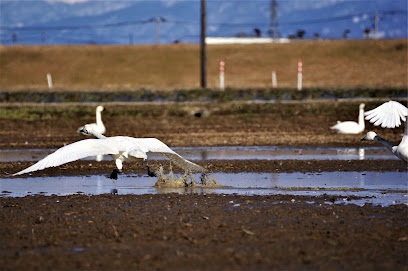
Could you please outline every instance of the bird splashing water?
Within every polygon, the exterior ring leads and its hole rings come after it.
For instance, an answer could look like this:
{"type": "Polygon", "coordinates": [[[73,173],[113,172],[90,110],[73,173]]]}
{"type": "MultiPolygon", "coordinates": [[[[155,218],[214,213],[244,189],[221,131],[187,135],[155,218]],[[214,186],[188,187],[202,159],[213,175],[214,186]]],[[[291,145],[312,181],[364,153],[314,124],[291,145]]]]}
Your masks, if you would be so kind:
{"type": "Polygon", "coordinates": [[[175,177],[173,172],[171,169],[167,176],[164,172],[163,167],[160,167],[159,171],[155,171],[156,175],[157,175],[158,179],[154,186],[157,187],[163,188],[186,187],[195,187],[200,185],[202,187],[212,187],[219,186],[215,179],[210,173],[211,179],[207,173],[203,173],[200,178],[199,184],[195,179],[193,174],[189,171],[185,171],[185,173],[179,177],[175,177]]]}

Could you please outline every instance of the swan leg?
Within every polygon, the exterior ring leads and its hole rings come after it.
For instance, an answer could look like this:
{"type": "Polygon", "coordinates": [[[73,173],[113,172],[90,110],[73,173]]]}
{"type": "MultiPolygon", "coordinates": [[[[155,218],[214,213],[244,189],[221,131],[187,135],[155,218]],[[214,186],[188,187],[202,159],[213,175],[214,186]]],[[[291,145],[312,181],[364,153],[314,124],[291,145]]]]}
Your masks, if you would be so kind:
{"type": "Polygon", "coordinates": [[[109,178],[117,180],[118,176],[118,173],[121,173],[122,171],[123,166],[122,161],[118,156],[118,158],[114,157],[115,163],[117,167],[117,169],[114,169],[110,175],[109,178]]]}
{"type": "Polygon", "coordinates": [[[118,178],[118,173],[120,173],[120,171],[116,169],[114,169],[110,175],[109,178],[112,179],[117,180],[118,178]]]}
{"type": "Polygon", "coordinates": [[[153,177],[157,177],[157,174],[154,172],[150,170],[150,166],[149,166],[147,161],[145,158],[144,162],[146,166],[147,170],[147,172],[148,176],[153,177]]]}
{"type": "Polygon", "coordinates": [[[123,167],[122,160],[120,158],[116,158],[115,161],[115,163],[119,172],[121,172],[123,167]]]}

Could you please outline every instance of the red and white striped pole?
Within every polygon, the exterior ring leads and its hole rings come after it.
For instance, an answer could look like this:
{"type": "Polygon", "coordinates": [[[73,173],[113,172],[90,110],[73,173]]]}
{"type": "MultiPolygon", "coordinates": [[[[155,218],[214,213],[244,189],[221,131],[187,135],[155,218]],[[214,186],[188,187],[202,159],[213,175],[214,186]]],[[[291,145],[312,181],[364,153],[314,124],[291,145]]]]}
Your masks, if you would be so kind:
{"type": "Polygon", "coordinates": [[[298,81],[297,88],[299,91],[302,90],[302,60],[299,59],[298,62],[298,81]]]}
{"type": "Polygon", "coordinates": [[[224,59],[220,59],[220,89],[223,90],[224,90],[224,75],[225,63],[224,59]]]}

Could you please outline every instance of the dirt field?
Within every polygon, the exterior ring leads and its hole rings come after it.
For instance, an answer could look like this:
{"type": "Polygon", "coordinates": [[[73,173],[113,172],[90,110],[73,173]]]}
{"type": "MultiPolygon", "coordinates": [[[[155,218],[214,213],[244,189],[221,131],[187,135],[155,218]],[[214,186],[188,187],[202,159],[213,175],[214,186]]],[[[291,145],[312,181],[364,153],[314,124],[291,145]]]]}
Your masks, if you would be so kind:
{"type": "Polygon", "coordinates": [[[164,195],[118,196],[113,195],[52,197],[34,196],[23,198],[0,198],[2,209],[0,223],[1,238],[0,261],[2,270],[189,270],[406,270],[408,263],[407,251],[408,247],[408,208],[404,205],[385,207],[346,205],[329,205],[330,197],[313,198],[294,196],[281,196],[187,195],[168,194],[164,195]]]}
{"type": "MultiPolygon", "coordinates": [[[[279,103],[257,102],[252,103],[242,102],[218,103],[114,104],[106,104],[103,114],[103,120],[107,130],[106,136],[123,135],[138,137],[155,137],[161,140],[171,147],[180,146],[312,146],[320,145],[346,147],[373,146],[375,142],[360,142],[364,134],[354,135],[337,135],[329,128],[339,121],[352,120],[357,121],[359,104],[365,101],[367,110],[372,109],[383,103],[383,100],[373,101],[360,100],[346,101],[315,100],[279,103]]],[[[0,149],[33,148],[57,148],[84,138],[75,131],[81,126],[95,121],[95,105],[71,104],[31,104],[27,105],[13,104],[0,105],[0,124],[3,128],[0,132],[0,149]]],[[[383,129],[366,122],[366,132],[372,130],[396,145],[400,141],[403,130],[402,126],[395,129],[383,129]]],[[[406,105],[407,99],[396,99],[406,105]]]]}
{"type": "MultiPolygon", "coordinates": [[[[334,40],[293,42],[285,44],[207,45],[207,88],[219,88],[219,62],[221,58],[225,59],[225,87],[238,88],[255,87],[260,88],[271,87],[271,72],[276,71],[278,87],[289,88],[297,88],[297,63],[300,58],[303,62],[303,88],[321,87],[332,88],[363,87],[367,88],[380,87],[407,87],[408,66],[407,39],[398,40],[334,40]]],[[[0,89],[47,88],[47,72],[52,75],[54,88],[71,89],[116,89],[120,88],[131,89],[147,88],[170,89],[177,88],[188,89],[200,87],[200,71],[199,44],[169,44],[167,45],[108,46],[0,46],[0,89]]]]}
{"type": "MultiPolygon", "coordinates": [[[[159,195],[39,196],[30,196],[22,198],[0,198],[0,270],[261,270],[408,270],[408,207],[404,205],[379,206],[346,204],[331,204],[338,198],[326,195],[315,197],[285,195],[255,196],[188,194],[165,194],[159,195]]],[[[345,146],[352,147],[371,146],[376,143],[359,142],[363,135],[336,135],[328,128],[338,120],[357,120],[359,102],[327,102],[321,103],[293,103],[254,105],[212,105],[214,110],[207,110],[210,105],[189,107],[182,104],[172,106],[155,105],[148,111],[136,105],[107,105],[103,117],[109,136],[121,134],[138,137],[156,137],[172,146],[206,146],[239,145],[243,146],[266,145],[295,146],[345,146]],[[198,118],[194,112],[206,112],[198,118]]],[[[94,105],[75,111],[70,106],[56,107],[64,109],[59,111],[53,106],[13,106],[0,120],[0,149],[55,148],[84,138],[75,133],[77,128],[88,122],[94,122],[94,105]],[[33,118],[23,117],[22,110],[33,118]]],[[[408,165],[400,160],[384,161],[336,161],[228,161],[212,160],[201,164],[214,172],[273,172],[362,171],[406,171],[408,165]]],[[[32,176],[107,174],[113,169],[109,162],[98,163],[91,167],[85,162],[76,162],[58,168],[41,171],[32,176]]],[[[400,141],[402,129],[382,129],[367,123],[366,131],[374,130],[395,144],[400,141]]],[[[2,163],[0,169],[2,177],[25,168],[30,162],[2,163]]],[[[145,171],[142,163],[125,165],[125,173],[145,171]]],[[[382,102],[366,103],[371,109],[382,102]]]]}

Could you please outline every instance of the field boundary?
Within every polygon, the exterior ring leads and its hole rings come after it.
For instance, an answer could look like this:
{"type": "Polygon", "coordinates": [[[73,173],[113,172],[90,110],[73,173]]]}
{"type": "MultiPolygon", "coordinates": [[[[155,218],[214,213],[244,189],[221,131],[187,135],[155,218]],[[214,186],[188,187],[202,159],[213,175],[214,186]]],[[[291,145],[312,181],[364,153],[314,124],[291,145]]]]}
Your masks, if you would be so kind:
{"type": "Polygon", "coordinates": [[[224,91],[208,89],[174,90],[152,90],[148,89],[130,90],[106,90],[100,91],[58,90],[53,91],[49,90],[6,90],[0,91],[0,104],[15,103],[123,103],[164,102],[223,102],[246,101],[276,102],[297,101],[317,100],[368,99],[403,99],[407,98],[408,88],[390,88],[378,89],[374,88],[336,89],[330,89],[316,88],[314,89],[305,89],[301,91],[290,89],[228,89],[224,91]]]}

